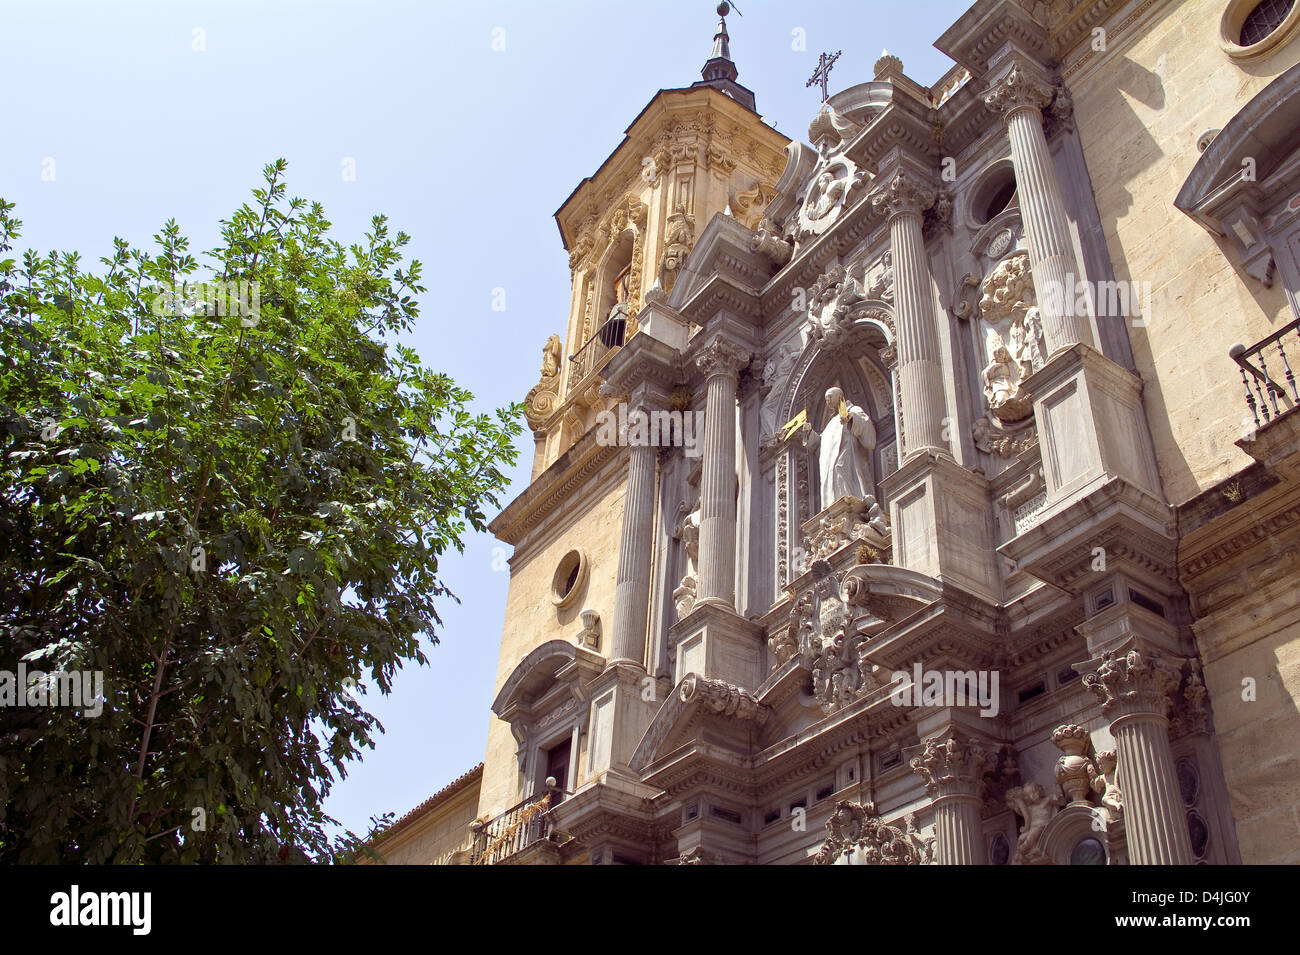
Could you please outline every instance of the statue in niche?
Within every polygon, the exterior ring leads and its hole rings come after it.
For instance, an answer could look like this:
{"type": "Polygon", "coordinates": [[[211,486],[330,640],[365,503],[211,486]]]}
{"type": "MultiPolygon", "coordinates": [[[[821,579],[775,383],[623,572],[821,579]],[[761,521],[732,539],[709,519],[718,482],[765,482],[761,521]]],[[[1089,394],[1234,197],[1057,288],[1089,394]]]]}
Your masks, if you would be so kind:
{"type": "Polygon", "coordinates": [[[818,454],[820,485],[820,505],[823,510],[839,499],[847,497],[865,501],[869,499],[874,502],[874,479],[870,456],[876,444],[876,431],[870,418],[860,406],[848,403],[840,387],[830,387],[825,394],[825,406],[829,417],[820,434],[813,430],[809,422],[802,427],[804,446],[818,454]]]}
{"type": "Polygon", "coordinates": [[[1019,251],[1000,261],[983,283],[980,309],[983,320],[987,364],[983,372],[984,391],[991,412],[998,421],[1007,424],[1026,419],[1033,413],[1032,398],[1020,386],[1021,381],[1040,368],[1044,362],[1045,348],[1041,317],[1035,302],[1035,292],[1027,252],[1019,251]]]}

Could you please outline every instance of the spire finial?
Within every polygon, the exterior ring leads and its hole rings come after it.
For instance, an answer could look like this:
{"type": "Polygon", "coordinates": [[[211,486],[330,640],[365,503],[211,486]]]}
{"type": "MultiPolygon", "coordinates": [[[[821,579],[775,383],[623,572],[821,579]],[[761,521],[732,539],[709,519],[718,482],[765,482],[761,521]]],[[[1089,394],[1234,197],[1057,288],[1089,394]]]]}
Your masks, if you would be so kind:
{"type": "Polygon", "coordinates": [[[692,85],[697,86],[711,86],[736,100],[752,111],[755,107],[752,93],[737,83],[738,70],[731,57],[725,16],[733,12],[742,13],[731,3],[724,0],[715,7],[720,19],[716,28],[711,54],[701,71],[702,80],[692,85]]]}
{"type": "Polygon", "coordinates": [[[726,27],[725,18],[731,11],[731,4],[724,0],[717,5],[717,12],[720,18],[715,34],[713,48],[709,59],[715,59],[719,58],[729,60],[731,59],[729,49],[729,38],[726,27]]]}

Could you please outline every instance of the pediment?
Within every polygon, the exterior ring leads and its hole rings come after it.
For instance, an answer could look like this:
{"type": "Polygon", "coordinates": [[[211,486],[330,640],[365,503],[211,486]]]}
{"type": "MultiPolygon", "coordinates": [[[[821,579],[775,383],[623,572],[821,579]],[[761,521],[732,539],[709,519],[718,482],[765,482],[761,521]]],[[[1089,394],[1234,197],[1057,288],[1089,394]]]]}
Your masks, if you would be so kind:
{"type": "Polygon", "coordinates": [[[580,699],[586,699],[586,687],[604,668],[604,657],[563,640],[551,640],[530,651],[513,670],[503,685],[491,707],[494,714],[506,722],[531,717],[537,705],[556,689],[567,688],[568,694],[580,699]]]}

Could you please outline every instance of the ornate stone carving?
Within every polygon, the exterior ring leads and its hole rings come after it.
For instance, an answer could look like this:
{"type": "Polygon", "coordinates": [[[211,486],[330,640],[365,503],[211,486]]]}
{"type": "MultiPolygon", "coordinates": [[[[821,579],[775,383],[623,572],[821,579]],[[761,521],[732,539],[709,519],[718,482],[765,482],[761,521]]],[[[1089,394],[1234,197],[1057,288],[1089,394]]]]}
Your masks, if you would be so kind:
{"type": "Polygon", "coordinates": [[[1119,819],[1123,812],[1123,799],[1118,780],[1117,755],[1115,750],[1097,752],[1096,763],[1099,771],[1093,782],[1093,790],[1099,797],[1101,806],[1108,811],[1111,821],[1119,819]]]}
{"type": "Polygon", "coordinates": [[[882,551],[890,547],[888,518],[873,496],[863,498],[844,495],[817,516],[815,527],[803,537],[802,546],[808,561],[828,558],[849,544],[859,542],[867,543],[882,551]]]}
{"type": "Polygon", "coordinates": [[[808,127],[809,141],[821,151],[834,153],[840,151],[861,131],[861,127],[840,114],[826,102],[808,127]]]}
{"type": "Polygon", "coordinates": [[[1072,98],[1067,88],[1063,86],[1057,86],[1054,91],[1054,96],[1050,105],[1044,112],[1044,134],[1049,141],[1062,133],[1070,132],[1075,128],[1072,98]]]}
{"type": "Polygon", "coordinates": [[[595,652],[599,652],[602,631],[600,616],[594,610],[583,610],[580,616],[583,627],[578,639],[579,645],[595,652]]]}
{"type": "Polygon", "coordinates": [[[1188,663],[1188,673],[1182,688],[1182,698],[1177,717],[1174,721],[1170,731],[1176,736],[1207,732],[1209,713],[1207,703],[1208,692],[1202,680],[1199,664],[1191,659],[1188,663]]]}
{"type": "Polygon", "coordinates": [[[754,229],[760,227],[764,221],[763,213],[776,196],[775,190],[763,182],[753,182],[750,188],[739,190],[732,186],[728,191],[728,203],[734,217],[748,228],[754,229]]]}
{"type": "Polygon", "coordinates": [[[760,408],[760,446],[767,447],[776,441],[778,428],[785,423],[777,420],[782,400],[785,396],[785,390],[800,353],[799,344],[797,338],[776,356],[764,363],[762,391],[764,395],[760,408]]]}
{"type": "Polygon", "coordinates": [[[1018,109],[1027,108],[1042,109],[1052,101],[1053,89],[1017,65],[1012,68],[1005,77],[991,86],[983,99],[989,108],[1006,116],[1018,109]]]}
{"type": "Polygon", "coordinates": [[[980,277],[974,273],[968,273],[962,278],[954,299],[954,303],[951,308],[952,314],[963,320],[972,318],[975,314],[978,296],[977,291],[980,285],[980,277]]]}
{"type": "Polygon", "coordinates": [[[1018,429],[1014,432],[1007,431],[1001,422],[986,414],[977,420],[972,428],[972,438],[977,448],[986,453],[992,453],[1004,458],[1015,457],[1038,444],[1037,428],[1031,427],[1018,429]]]}
{"type": "Polygon", "coordinates": [[[686,572],[672,595],[678,618],[683,618],[692,611],[696,597],[698,586],[698,553],[699,531],[702,513],[701,500],[697,494],[694,509],[687,511],[685,505],[681,506],[679,519],[672,535],[680,541],[687,560],[686,572]]]}
{"type": "Polygon", "coordinates": [[[748,363],[750,357],[748,352],[723,338],[717,337],[699,350],[696,359],[697,365],[706,378],[719,374],[735,376],[742,367],[748,363]]]}
{"type": "Polygon", "coordinates": [[[739,687],[720,681],[707,679],[696,674],[689,674],[678,689],[679,698],[684,704],[697,701],[717,714],[755,723],[761,726],[767,721],[771,712],[770,708],[739,687]]]}
{"type": "Polygon", "coordinates": [[[814,858],[814,864],[824,865],[834,863],[843,856],[849,855],[861,864],[876,865],[920,865],[924,860],[922,850],[918,847],[919,833],[915,838],[894,826],[886,824],[876,815],[872,804],[859,804],[844,800],[837,803],[826,825],[828,834],[825,842],[814,858]]]}
{"type": "Polygon", "coordinates": [[[906,836],[921,857],[921,864],[934,864],[934,853],[936,838],[934,834],[927,837],[921,835],[916,819],[915,813],[910,813],[905,816],[906,836]]]}
{"type": "Polygon", "coordinates": [[[935,190],[905,170],[900,169],[885,183],[872,194],[871,202],[877,214],[884,215],[891,218],[898,215],[911,214],[921,215],[935,202],[936,194],[935,190]]]}
{"type": "Polygon", "coordinates": [[[811,671],[814,698],[826,714],[835,712],[883,684],[865,655],[867,636],[852,629],[853,615],[842,596],[838,579],[827,562],[818,560],[813,565],[814,585],[797,597],[792,607],[788,633],[781,645],[787,647],[793,641],[805,667],[811,671]]]}
{"type": "Polygon", "coordinates": [[[665,292],[671,292],[694,242],[694,216],[687,214],[685,202],[678,201],[669,217],[665,233],[665,244],[658,271],[659,281],[665,292]]]}
{"type": "Polygon", "coordinates": [[[563,347],[559,336],[552,334],[544,346],[540,381],[528,393],[525,400],[525,417],[531,429],[535,432],[539,431],[558,406],[559,394],[560,365],[563,347]]]}
{"type": "Polygon", "coordinates": [[[823,234],[839,216],[846,206],[849,192],[867,179],[867,172],[859,170],[856,164],[841,152],[858,129],[826,104],[810,126],[809,133],[818,149],[818,159],[811,174],[807,191],[799,208],[796,222],[798,238],[823,234]]]}
{"type": "Polygon", "coordinates": [[[984,323],[987,364],[982,373],[983,389],[991,411],[999,421],[1007,423],[1023,420],[1033,413],[1032,398],[1020,388],[1020,381],[1043,365],[1046,348],[1039,311],[1035,303],[1033,280],[1027,252],[1020,251],[1001,261],[984,281],[980,308],[984,323]]]}
{"type": "Polygon", "coordinates": [[[911,759],[909,764],[913,771],[924,779],[928,794],[935,798],[953,795],[981,795],[984,774],[996,766],[997,758],[978,741],[950,737],[945,739],[930,737],[924,741],[922,752],[911,759]]]}
{"type": "Polygon", "coordinates": [[[891,250],[886,250],[877,262],[865,270],[863,284],[866,289],[865,297],[869,299],[885,301],[892,304],[894,300],[894,275],[891,250]]]}
{"type": "Polygon", "coordinates": [[[783,266],[789,262],[793,254],[793,245],[783,237],[779,228],[769,219],[761,218],[750,242],[750,249],[761,254],[778,267],[783,266]]]}
{"type": "Polygon", "coordinates": [[[1091,743],[1087,730],[1075,724],[1066,724],[1056,728],[1052,735],[1052,740],[1063,753],[1058,759],[1055,770],[1055,778],[1073,804],[1087,802],[1087,796],[1099,771],[1094,761],[1088,754],[1091,743]]]}
{"type": "Polygon", "coordinates": [[[1132,713],[1153,713],[1165,715],[1170,704],[1170,691],[1177,686],[1178,671],[1156,652],[1133,648],[1126,653],[1106,652],[1096,671],[1084,674],[1083,683],[1100,701],[1103,715],[1111,719],[1132,713]]]}
{"type": "Polygon", "coordinates": [[[1006,804],[1025,821],[1017,841],[1017,847],[1011,863],[1020,865],[1040,864],[1048,861],[1038,844],[1048,824],[1065,803],[1065,798],[1059,793],[1048,793],[1042,785],[1035,781],[1009,790],[1006,795],[1006,804]]]}

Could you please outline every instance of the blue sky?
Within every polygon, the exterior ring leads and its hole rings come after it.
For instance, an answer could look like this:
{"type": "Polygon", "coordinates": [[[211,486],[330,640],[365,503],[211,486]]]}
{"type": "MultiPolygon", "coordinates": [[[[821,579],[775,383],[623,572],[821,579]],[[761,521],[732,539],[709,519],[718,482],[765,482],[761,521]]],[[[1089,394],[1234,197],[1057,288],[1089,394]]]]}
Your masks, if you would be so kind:
{"type": "MultiPolygon", "coordinates": [[[[1,72],[7,113],[0,159],[0,196],[17,203],[25,247],[79,251],[88,265],[109,252],[114,234],[141,246],[172,216],[201,251],[217,243],[218,222],[247,198],[265,162],[288,159],[288,193],[323,203],[341,242],[355,241],[379,211],[412,236],[411,252],[427,269],[420,324],[410,340],[427,362],[471,390],[483,409],[519,400],[537,380],[542,343],[564,328],[569,298],[567,262],[552,215],[581,179],[596,170],[655,91],[694,83],[709,52],[717,18],[711,0],[457,2],[377,0],[139,0],[0,0],[1,72]],[[505,312],[490,307],[497,288],[505,290],[505,312]]],[[[390,697],[366,696],[387,731],[331,795],[326,808],[347,826],[363,833],[372,814],[406,811],[482,759],[508,581],[496,540],[482,534],[442,564],[446,581],[463,602],[443,608],[444,626],[427,668],[407,667],[390,697]]],[[[733,57],[763,116],[785,134],[804,136],[821,96],[804,86],[821,50],[844,50],[831,76],[831,92],[868,80],[883,47],[901,58],[910,77],[929,86],[952,64],[930,45],[969,5],[970,0],[748,2],[728,18],[733,57]]],[[[510,498],[524,489],[531,467],[531,436],[525,429],[510,498]]]]}

